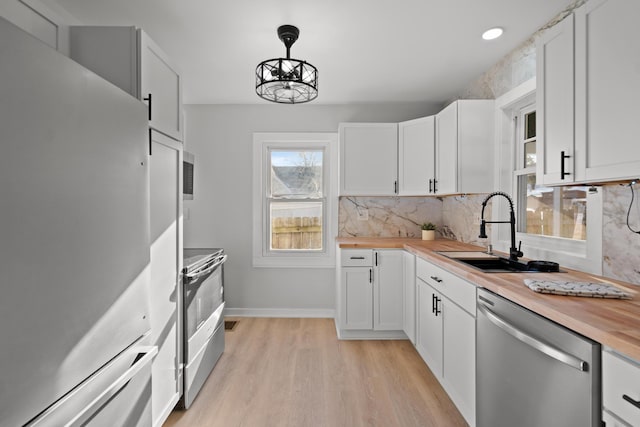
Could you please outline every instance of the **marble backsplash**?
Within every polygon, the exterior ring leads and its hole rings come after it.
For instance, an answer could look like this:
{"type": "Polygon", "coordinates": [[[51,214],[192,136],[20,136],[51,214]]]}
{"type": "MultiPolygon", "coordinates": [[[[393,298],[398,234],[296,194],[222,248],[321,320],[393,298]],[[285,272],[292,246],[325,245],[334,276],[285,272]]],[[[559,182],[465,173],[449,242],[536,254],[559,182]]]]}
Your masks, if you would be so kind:
{"type": "MultiPolygon", "coordinates": [[[[339,205],[339,236],[400,237],[420,237],[420,225],[424,222],[433,222],[437,227],[437,236],[484,246],[490,242],[486,239],[478,239],[479,226],[477,220],[485,194],[460,196],[434,197],[341,197],[339,205]],[[368,220],[358,220],[358,213],[368,213],[368,220]]],[[[628,208],[631,201],[631,191],[628,185],[611,184],[603,187],[603,266],[603,276],[640,285],[640,234],[633,233],[628,229],[626,221],[628,208]]],[[[630,215],[630,225],[635,230],[640,230],[640,194],[636,194],[630,215]]],[[[490,202],[485,213],[486,219],[491,217],[490,202]]],[[[635,185],[636,193],[640,193],[640,185],[635,185]]]]}

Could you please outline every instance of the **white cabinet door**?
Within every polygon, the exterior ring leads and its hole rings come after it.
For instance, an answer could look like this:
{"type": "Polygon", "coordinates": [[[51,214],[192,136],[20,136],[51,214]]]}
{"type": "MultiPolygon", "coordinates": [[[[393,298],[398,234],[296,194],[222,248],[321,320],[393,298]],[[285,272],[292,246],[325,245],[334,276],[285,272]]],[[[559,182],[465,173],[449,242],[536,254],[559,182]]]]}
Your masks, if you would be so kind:
{"type": "Polygon", "coordinates": [[[165,421],[180,396],[181,377],[180,373],[181,359],[180,345],[182,338],[180,331],[181,325],[181,298],[179,290],[180,272],[182,262],[181,213],[181,177],[182,151],[179,143],[156,132],[152,132],[150,163],[150,238],[151,242],[150,259],[151,282],[150,287],[150,313],[152,344],[158,347],[158,353],[152,364],[152,410],[154,425],[158,425],[165,421]]]}
{"type": "Polygon", "coordinates": [[[102,26],[72,26],[70,30],[70,57],[84,66],[125,91],[148,104],[150,127],[179,141],[183,140],[182,117],[181,78],[176,66],[144,32],[134,27],[102,26]]]}
{"type": "Polygon", "coordinates": [[[574,17],[570,14],[561,22],[544,33],[537,43],[536,59],[537,63],[537,142],[538,157],[537,166],[537,181],[545,185],[571,183],[575,180],[574,125],[574,17]]]}
{"type": "Polygon", "coordinates": [[[369,330],[373,328],[373,290],[372,283],[373,269],[370,267],[343,267],[341,276],[342,308],[341,306],[342,329],[350,329],[369,330]]]}
{"type": "Polygon", "coordinates": [[[374,253],[374,277],[373,326],[374,330],[403,330],[403,276],[404,272],[403,257],[403,250],[376,250],[374,253]]]}
{"type": "Polygon", "coordinates": [[[442,298],[443,332],[443,381],[445,389],[451,397],[461,413],[471,425],[475,425],[475,319],[468,313],[446,298],[442,298]]]}
{"type": "Polygon", "coordinates": [[[397,191],[397,123],[341,123],[339,126],[341,154],[340,161],[340,195],[395,195],[397,191]]]}
{"type": "Polygon", "coordinates": [[[457,190],[457,170],[458,148],[458,103],[454,102],[448,106],[436,115],[436,161],[435,168],[436,172],[435,193],[440,194],[455,193],[457,190]]]}
{"type": "Polygon", "coordinates": [[[416,341],[416,349],[435,376],[440,380],[442,376],[443,350],[443,318],[441,309],[442,307],[437,300],[442,298],[439,293],[421,279],[417,277],[417,318],[416,341]]]}
{"type": "Polygon", "coordinates": [[[404,251],[403,250],[404,270],[404,278],[403,276],[404,288],[403,329],[405,333],[414,346],[416,345],[416,272],[415,268],[416,258],[414,254],[404,251]]]}
{"type": "Polygon", "coordinates": [[[433,180],[435,176],[435,115],[399,123],[398,128],[398,159],[399,165],[398,170],[399,196],[427,195],[433,192],[433,180]]]}
{"type": "Polygon", "coordinates": [[[591,0],[575,12],[576,40],[576,164],[577,180],[587,181],[637,178],[640,170],[640,144],[638,140],[637,120],[640,115],[640,45],[634,41],[640,40],[640,3],[636,0],[591,0]]]}
{"type": "Polygon", "coordinates": [[[149,106],[149,118],[151,127],[177,140],[183,140],[182,129],[182,114],[181,79],[176,67],[162,50],[142,30],[138,30],[140,55],[140,73],[141,77],[140,94],[140,99],[146,99],[149,106]]]}
{"type": "Polygon", "coordinates": [[[494,191],[494,129],[495,113],[493,100],[457,100],[457,106],[458,121],[457,161],[455,165],[457,180],[456,193],[486,193],[494,191]]]}

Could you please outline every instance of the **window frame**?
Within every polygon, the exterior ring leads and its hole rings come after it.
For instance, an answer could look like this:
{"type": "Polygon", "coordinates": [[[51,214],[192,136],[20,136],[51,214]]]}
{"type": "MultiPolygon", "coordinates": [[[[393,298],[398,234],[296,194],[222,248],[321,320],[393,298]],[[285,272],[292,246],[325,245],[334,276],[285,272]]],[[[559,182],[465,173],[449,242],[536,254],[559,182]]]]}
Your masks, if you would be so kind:
{"type": "Polygon", "coordinates": [[[335,245],[331,244],[331,238],[337,236],[337,196],[338,180],[337,173],[338,161],[337,154],[338,134],[317,132],[297,133],[258,132],[253,135],[253,267],[295,268],[335,268],[335,245]],[[323,231],[322,236],[323,250],[271,250],[270,245],[271,239],[269,222],[271,200],[280,203],[292,203],[321,201],[323,205],[323,231]],[[302,151],[323,151],[323,179],[322,198],[290,198],[270,197],[270,186],[271,150],[302,151]]]}
{"type": "MultiPolygon", "coordinates": [[[[496,164],[500,166],[495,179],[498,189],[512,195],[519,223],[519,204],[517,176],[535,172],[535,167],[524,168],[523,151],[524,147],[518,133],[518,127],[514,117],[529,107],[536,108],[536,79],[532,78],[498,98],[495,103],[496,123],[496,164]]],[[[587,239],[582,241],[558,237],[535,235],[517,231],[516,240],[521,241],[524,256],[528,258],[555,261],[566,267],[596,274],[602,274],[602,190],[597,187],[591,187],[595,191],[587,193],[587,239]]],[[[508,252],[510,246],[509,227],[491,227],[491,241],[496,249],[508,252]]],[[[509,215],[506,203],[499,199],[492,207],[492,220],[502,220],[509,215]]],[[[538,163],[542,161],[539,149],[536,149],[538,163]]],[[[537,131],[536,142],[540,142],[540,135],[537,131]]]]}

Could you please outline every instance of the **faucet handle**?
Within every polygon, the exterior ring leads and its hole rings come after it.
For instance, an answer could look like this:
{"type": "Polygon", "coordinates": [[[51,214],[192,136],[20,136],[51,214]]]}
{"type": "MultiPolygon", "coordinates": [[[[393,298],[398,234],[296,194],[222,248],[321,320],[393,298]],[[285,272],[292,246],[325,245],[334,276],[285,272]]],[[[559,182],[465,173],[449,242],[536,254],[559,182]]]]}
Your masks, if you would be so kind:
{"type": "Polygon", "coordinates": [[[523,252],[521,250],[522,241],[520,240],[518,245],[517,256],[517,257],[521,257],[523,256],[523,252]]]}

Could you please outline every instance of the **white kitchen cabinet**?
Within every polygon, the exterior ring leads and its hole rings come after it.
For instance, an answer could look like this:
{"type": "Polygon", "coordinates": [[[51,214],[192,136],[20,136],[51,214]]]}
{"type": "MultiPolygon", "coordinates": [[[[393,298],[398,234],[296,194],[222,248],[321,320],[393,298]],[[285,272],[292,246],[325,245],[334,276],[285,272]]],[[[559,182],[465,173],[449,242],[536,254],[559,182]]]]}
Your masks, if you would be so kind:
{"type": "Polygon", "coordinates": [[[183,140],[181,78],[177,67],[149,36],[143,30],[132,27],[100,26],[71,26],[70,31],[70,57],[102,77],[134,96],[148,104],[150,127],[179,141],[183,140]]]}
{"type": "Polygon", "coordinates": [[[607,427],[614,426],[636,426],[640,425],[640,362],[629,359],[621,355],[605,349],[602,353],[602,392],[604,415],[615,421],[611,424],[607,422],[607,427]]]}
{"type": "Polygon", "coordinates": [[[414,346],[416,345],[416,281],[415,268],[416,256],[410,252],[404,251],[403,256],[404,276],[403,280],[404,288],[403,325],[403,330],[414,346]]]}
{"type": "Polygon", "coordinates": [[[436,305],[442,298],[440,294],[423,280],[417,277],[416,282],[417,312],[416,345],[417,351],[439,381],[442,377],[443,351],[443,327],[442,304],[438,305],[438,311],[436,314],[436,305]]]}
{"type": "Polygon", "coordinates": [[[403,327],[404,316],[403,311],[403,280],[404,272],[403,255],[404,251],[391,249],[380,250],[364,249],[338,249],[340,266],[338,277],[339,281],[337,289],[338,297],[337,302],[338,324],[340,338],[362,339],[367,338],[404,338],[403,327]]]}
{"type": "Polygon", "coordinates": [[[476,337],[475,326],[475,300],[476,286],[423,259],[416,258],[416,275],[418,306],[417,313],[416,349],[439,381],[465,419],[471,426],[475,425],[475,341],[476,337]]]}
{"type": "Polygon", "coordinates": [[[428,195],[433,192],[433,182],[435,175],[435,115],[398,123],[398,175],[399,195],[405,196],[428,195]]]}
{"type": "Polygon", "coordinates": [[[398,140],[396,123],[340,123],[339,127],[340,147],[340,195],[356,195],[385,196],[397,194],[397,172],[398,140]]]}
{"type": "Polygon", "coordinates": [[[372,279],[373,271],[372,267],[346,267],[342,269],[341,285],[342,289],[342,320],[341,325],[343,329],[358,329],[369,330],[373,328],[373,286],[372,279]]]}
{"type": "Polygon", "coordinates": [[[575,180],[574,162],[575,158],[574,139],[574,16],[569,14],[564,20],[545,32],[538,41],[536,47],[537,75],[536,105],[537,129],[537,179],[540,184],[548,185],[570,183],[575,180]]]}
{"type": "Polygon", "coordinates": [[[464,193],[484,193],[493,191],[494,187],[493,166],[494,154],[493,145],[494,104],[493,100],[458,100],[449,105],[435,116],[435,171],[433,187],[433,193],[438,195],[464,193]]]}
{"type": "Polygon", "coordinates": [[[589,182],[620,179],[637,178],[640,170],[640,145],[638,141],[637,119],[640,114],[640,104],[637,99],[640,92],[640,45],[634,41],[640,40],[640,3],[636,0],[591,0],[575,11],[575,20],[576,150],[576,180],[589,182]]]}
{"type": "Polygon", "coordinates": [[[636,26],[640,15],[640,3],[634,0],[591,0],[544,34],[537,43],[537,125],[538,145],[537,180],[545,185],[611,181],[636,178],[640,169],[640,145],[635,143],[637,133],[635,121],[640,113],[637,95],[640,91],[640,49],[628,40],[640,39],[640,27],[636,26]]]}
{"type": "Polygon", "coordinates": [[[180,290],[180,272],[182,268],[182,225],[181,221],[182,201],[182,147],[180,143],[152,130],[151,136],[149,163],[150,177],[150,229],[151,234],[150,263],[151,278],[150,285],[150,316],[152,345],[158,346],[158,353],[152,364],[152,414],[154,425],[161,425],[166,419],[180,397],[182,390],[182,353],[181,349],[182,337],[182,296],[180,290]]]}
{"type": "Polygon", "coordinates": [[[403,253],[405,251],[392,249],[386,250],[384,249],[374,250],[374,299],[373,297],[374,308],[373,312],[374,316],[373,327],[374,330],[403,330],[403,301],[404,287],[403,278],[404,274],[403,253]]]}

